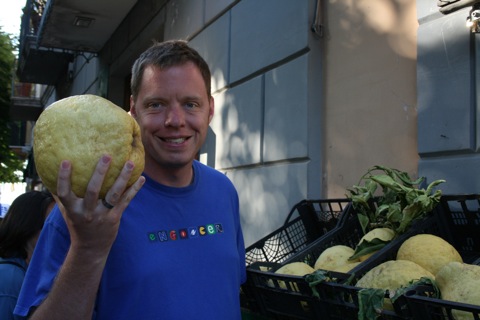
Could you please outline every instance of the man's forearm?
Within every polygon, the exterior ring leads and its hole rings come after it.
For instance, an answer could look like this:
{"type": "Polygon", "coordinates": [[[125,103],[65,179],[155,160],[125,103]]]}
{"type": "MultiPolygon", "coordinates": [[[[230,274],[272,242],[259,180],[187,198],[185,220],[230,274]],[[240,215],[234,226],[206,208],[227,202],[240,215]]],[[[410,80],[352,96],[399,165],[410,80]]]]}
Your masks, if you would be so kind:
{"type": "Polygon", "coordinates": [[[29,318],[33,320],[59,320],[92,319],[97,292],[107,257],[93,258],[87,254],[77,254],[70,250],[55,280],[51,290],[47,297],[29,318]]]}

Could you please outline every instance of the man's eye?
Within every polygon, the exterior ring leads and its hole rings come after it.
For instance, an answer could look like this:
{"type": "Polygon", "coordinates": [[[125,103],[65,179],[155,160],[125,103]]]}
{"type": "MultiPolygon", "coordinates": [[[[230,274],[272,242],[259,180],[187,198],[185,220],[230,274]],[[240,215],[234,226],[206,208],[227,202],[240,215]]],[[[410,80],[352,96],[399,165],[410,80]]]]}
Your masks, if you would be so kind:
{"type": "Polygon", "coordinates": [[[196,107],[197,105],[196,103],[190,102],[189,103],[185,103],[185,107],[188,109],[192,109],[196,107]]]}
{"type": "Polygon", "coordinates": [[[158,102],[153,102],[148,104],[148,108],[159,108],[163,106],[162,103],[158,102]]]}

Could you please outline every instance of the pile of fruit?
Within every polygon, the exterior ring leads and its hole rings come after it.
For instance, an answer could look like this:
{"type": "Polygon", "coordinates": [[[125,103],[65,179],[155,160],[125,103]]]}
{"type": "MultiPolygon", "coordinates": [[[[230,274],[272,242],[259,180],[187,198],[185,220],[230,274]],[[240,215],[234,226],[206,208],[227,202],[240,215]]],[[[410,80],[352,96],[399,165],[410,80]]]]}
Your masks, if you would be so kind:
{"type": "MultiPolygon", "coordinates": [[[[413,223],[429,214],[440,201],[441,191],[434,188],[445,180],[434,181],[424,189],[416,187],[423,182],[423,178],[412,181],[407,174],[398,170],[375,165],[361,179],[362,184],[354,186],[348,190],[364,235],[354,248],[341,244],[332,245],[321,253],[312,267],[304,262],[295,262],[287,264],[276,270],[277,274],[303,276],[312,288],[320,281],[332,281],[328,271],[347,273],[399,236],[407,232],[413,223]],[[381,174],[373,175],[377,171],[381,171],[381,174]]],[[[413,285],[424,283],[434,286],[438,293],[436,297],[452,301],[480,305],[480,266],[464,263],[458,251],[444,239],[432,234],[423,233],[409,236],[399,247],[395,258],[376,265],[357,280],[351,276],[353,283],[348,283],[362,289],[358,292],[359,304],[368,303],[369,307],[363,307],[358,319],[376,319],[379,309],[394,310],[391,302],[413,285]]],[[[474,319],[470,313],[454,310],[455,319],[474,319]]]]}

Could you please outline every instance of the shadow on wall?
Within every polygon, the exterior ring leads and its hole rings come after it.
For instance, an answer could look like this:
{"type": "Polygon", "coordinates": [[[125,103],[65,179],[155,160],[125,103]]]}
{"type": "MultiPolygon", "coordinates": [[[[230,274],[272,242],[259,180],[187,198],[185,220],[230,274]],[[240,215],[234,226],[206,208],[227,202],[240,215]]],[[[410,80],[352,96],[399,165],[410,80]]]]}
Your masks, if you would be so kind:
{"type": "Polygon", "coordinates": [[[329,197],[343,197],[347,188],[357,183],[362,174],[373,165],[384,165],[400,169],[416,177],[418,159],[416,130],[417,111],[416,98],[416,42],[418,26],[416,14],[416,0],[359,0],[355,1],[332,1],[327,4],[328,17],[326,35],[325,111],[325,178],[324,183],[329,197]]]}
{"type": "MultiPolygon", "coordinates": [[[[261,100],[254,106],[245,106],[244,101],[239,103],[232,91],[228,90],[215,95],[215,112],[205,144],[202,150],[207,155],[201,155],[203,161],[223,172],[231,179],[238,191],[239,195],[241,214],[241,221],[244,231],[245,241],[247,245],[253,242],[282,225],[293,204],[289,203],[289,199],[303,200],[306,194],[306,164],[282,164],[268,165],[263,162],[262,155],[263,123],[261,100]],[[257,108],[258,118],[253,117],[246,111],[257,108]]],[[[283,145],[279,140],[278,147],[283,145]]]]}

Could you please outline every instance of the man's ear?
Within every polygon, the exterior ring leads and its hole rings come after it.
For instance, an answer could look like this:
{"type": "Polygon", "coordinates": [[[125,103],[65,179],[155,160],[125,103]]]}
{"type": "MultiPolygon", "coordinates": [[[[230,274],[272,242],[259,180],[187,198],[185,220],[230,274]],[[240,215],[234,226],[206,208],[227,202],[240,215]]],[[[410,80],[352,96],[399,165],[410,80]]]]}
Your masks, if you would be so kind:
{"type": "Polygon", "coordinates": [[[214,98],[212,97],[210,97],[209,102],[210,106],[209,107],[209,123],[210,123],[213,117],[214,113],[214,98]]]}
{"type": "Polygon", "coordinates": [[[136,118],[137,114],[136,113],[136,109],[134,99],[132,95],[130,97],[130,112],[129,112],[132,117],[135,118],[136,118]]]}

